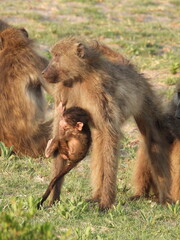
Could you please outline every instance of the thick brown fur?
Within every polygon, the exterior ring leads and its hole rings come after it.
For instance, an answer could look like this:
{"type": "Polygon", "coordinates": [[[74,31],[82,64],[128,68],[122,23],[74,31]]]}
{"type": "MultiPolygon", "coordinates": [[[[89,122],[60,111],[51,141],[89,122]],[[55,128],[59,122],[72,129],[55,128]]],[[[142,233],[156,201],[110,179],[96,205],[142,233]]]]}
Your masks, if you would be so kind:
{"type": "Polygon", "coordinates": [[[6,146],[14,146],[13,150],[16,154],[23,155],[28,155],[34,157],[36,157],[44,153],[47,142],[50,137],[51,127],[51,120],[46,121],[46,112],[47,108],[42,88],[42,84],[43,80],[41,75],[41,71],[46,65],[40,56],[36,52],[34,49],[33,43],[28,37],[25,30],[9,27],[0,33],[0,100],[0,141],[4,142],[6,146]]]}
{"type": "MultiPolygon", "coordinates": [[[[166,138],[170,145],[169,153],[170,155],[170,162],[171,176],[172,180],[170,194],[171,192],[170,200],[175,201],[180,200],[180,120],[176,119],[179,118],[180,104],[180,80],[176,85],[176,90],[172,101],[168,105],[166,112],[163,115],[161,124],[165,132],[166,138]]],[[[138,151],[138,159],[136,163],[134,172],[133,183],[136,189],[136,193],[130,198],[133,200],[138,199],[142,196],[149,197],[150,191],[151,189],[157,198],[158,196],[158,191],[156,186],[153,180],[152,176],[147,159],[146,148],[143,144],[143,140],[138,151]]],[[[106,46],[102,44],[95,43],[102,53],[106,55],[110,59],[113,61],[128,65],[132,67],[131,63],[127,60],[120,54],[113,51],[106,46]]]]}
{"type": "MultiPolygon", "coordinates": [[[[39,69],[44,70],[45,66],[46,68],[49,62],[47,59],[39,54],[37,50],[35,53],[36,53],[37,60],[39,63],[39,69]]],[[[51,95],[53,95],[54,90],[52,85],[50,85],[46,80],[45,82],[43,78],[41,78],[41,84],[44,90],[50,94],[51,95]]],[[[0,19],[0,32],[1,32],[7,29],[8,28],[14,28],[16,27],[10,25],[6,22],[0,19]]],[[[34,40],[30,39],[29,39],[29,35],[27,31],[25,30],[27,29],[21,28],[16,28],[17,29],[21,30],[21,31],[25,33],[23,34],[27,37],[33,46],[34,50],[35,50],[36,47],[35,42],[34,40]]]]}
{"type": "Polygon", "coordinates": [[[66,126],[62,127],[60,124],[59,128],[63,128],[59,130],[59,136],[54,138],[50,140],[46,148],[45,153],[46,157],[50,157],[48,156],[53,155],[55,156],[59,155],[65,160],[76,162],[78,162],[82,160],[86,155],[89,149],[91,142],[91,133],[89,128],[88,123],[90,119],[89,115],[82,108],[76,107],[71,107],[73,108],[66,109],[64,112],[61,120],[63,121],[66,126]]]}
{"type": "Polygon", "coordinates": [[[173,201],[179,201],[180,203],[180,140],[178,140],[176,139],[173,143],[171,147],[171,171],[172,179],[171,192],[171,196],[173,201]]]}
{"type": "MultiPolygon", "coordinates": [[[[177,89],[174,95],[173,99],[167,108],[169,109],[163,114],[163,120],[160,124],[163,126],[166,137],[170,144],[170,160],[169,158],[170,163],[171,177],[172,180],[170,189],[171,197],[170,197],[172,201],[180,201],[180,120],[175,117],[176,112],[178,107],[177,94],[180,89],[177,83],[177,89]]],[[[151,189],[157,198],[159,193],[154,183],[151,171],[147,159],[146,150],[142,142],[139,150],[137,160],[135,165],[135,169],[133,177],[133,184],[135,188],[135,192],[131,199],[138,199],[143,196],[150,197],[151,189]]]]}
{"type": "Polygon", "coordinates": [[[0,19],[0,32],[10,27],[10,25],[4,21],[0,19]]]}
{"type": "MultiPolygon", "coordinates": [[[[153,173],[153,179],[160,193],[158,198],[162,204],[169,198],[169,184],[170,174],[168,156],[168,144],[160,125],[161,117],[159,103],[148,81],[140,74],[135,69],[131,64],[115,60],[108,51],[102,51],[98,45],[84,43],[74,38],[67,38],[57,43],[52,49],[52,59],[47,68],[43,71],[43,75],[48,82],[56,83],[56,94],[55,96],[56,108],[61,101],[67,107],[78,106],[89,112],[93,121],[91,125],[92,141],[92,175],[93,193],[92,200],[99,202],[100,209],[104,210],[112,207],[115,201],[116,191],[116,174],[117,176],[119,142],[121,135],[120,129],[123,124],[130,116],[134,116],[136,122],[143,137],[147,155],[150,157],[147,160],[153,173]]],[[[51,204],[59,199],[60,190],[62,181],[55,185],[51,199],[51,204]]],[[[54,176],[56,176],[64,164],[63,160],[54,158],[54,176]]],[[[54,137],[57,135],[59,118],[57,114],[54,121],[54,128],[53,133],[54,137]]]]}
{"type": "Polygon", "coordinates": [[[82,109],[78,107],[73,107],[66,110],[63,114],[62,118],[63,122],[65,121],[66,126],[59,126],[64,129],[60,129],[60,136],[51,140],[48,142],[45,153],[48,158],[51,153],[55,156],[59,155],[62,159],[66,161],[66,165],[64,167],[51,181],[46,191],[43,196],[41,201],[37,204],[38,210],[42,206],[43,202],[47,199],[53,188],[56,183],[61,180],[61,178],[65,175],[79,163],[86,156],[90,146],[91,142],[91,135],[88,123],[90,119],[89,115],[82,109]]]}

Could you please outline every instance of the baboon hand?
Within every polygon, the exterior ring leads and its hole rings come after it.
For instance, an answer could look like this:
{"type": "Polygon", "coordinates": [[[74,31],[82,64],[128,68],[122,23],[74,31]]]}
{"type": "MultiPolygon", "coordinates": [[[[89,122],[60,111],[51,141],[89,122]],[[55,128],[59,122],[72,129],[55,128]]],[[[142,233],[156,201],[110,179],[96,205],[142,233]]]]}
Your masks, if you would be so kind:
{"type": "Polygon", "coordinates": [[[50,139],[47,144],[45,151],[45,157],[48,157],[46,158],[50,157],[50,156],[52,152],[52,148],[50,147],[53,140],[54,139],[50,139]]]}

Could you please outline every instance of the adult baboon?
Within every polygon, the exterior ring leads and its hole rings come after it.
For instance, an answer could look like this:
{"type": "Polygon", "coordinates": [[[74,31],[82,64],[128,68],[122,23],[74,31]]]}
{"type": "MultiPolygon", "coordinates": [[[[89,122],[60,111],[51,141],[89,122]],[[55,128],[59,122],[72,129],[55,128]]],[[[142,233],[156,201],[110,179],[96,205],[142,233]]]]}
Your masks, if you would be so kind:
{"type": "Polygon", "coordinates": [[[35,51],[33,47],[33,42],[29,39],[25,30],[9,27],[0,33],[0,100],[0,141],[2,141],[8,146],[14,145],[13,151],[16,153],[36,157],[44,153],[47,142],[50,137],[51,125],[51,121],[46,122],[45,118],[46,108],[46,104],[42,89],[42,84],[43,80],[41,74],[42,68],[46,65],[40,56],[35,51]]]}
{"type": "MultiPolygon", "coordinates": [[[[37,52],[35,52],[37,56],[37,60],[39,63],[39,67],[41,70],[45,70],[43,69],[46,68],[49,62],[46,58],[42,56],[36,51],[37,52]]],[[[54,89],[53,91],[53,86],[47,83],[48,82],[43,80],[45,79],[41,78],[41,84],[44,90],[50,94],[51,95],[53,95],[54,89]]],[[[16,27],[10,25],[6,22],[2,20],[0,20],[0,32],[1,32],[6,29],[9,28],[14,28],[16,27]]],[[[18,29],[22,31],[23,33],[24,31],[24,37],[25,35],[28,39],[29,37],[29,35],[27,31],[25,30],[27,29],[22,28],[15,28],[18,29]]],[[[34,40],[30,39],[29,40],[33,46],[34,50],[35,50],[36,47],[34,43],[34,40]]]]}
{"type": "MultiPolygon", "coordinates": [[[[164,129],[167,140],[170,145],[170,165],[172,180],[170,178],[171,186],[170,191],[171,195],[171,199],[174,201],[180,200],[180,141],[180,120],[175,118],[180,118],[179,114],[180,106],[180,80],[176,85],[176,90],[173,98],[168,107],[166,111],[162,116],[163,121],[161,123],[162,128],[164,129]]],[[[138,151],[138,159],[135,166],[134,176],[133,181],[133,186],[135,184],[136,194],[129,199],[137,199],[144,195],[144,196],[148,197],[151,189],[152,189],[154,193],[158,198],[158,193],[156,185],[153,180],[149,167],[147,168],[149,162],[145,160],[146,156],[146,151],[142,144],[138,151]]],[[[126,59],[120,54],[116,52],[109,48],[105,45],[94,42],[102,53],[106,55],[110,60],[118,63],[125,64],[131,66],[130,62],[126,59]]]]}
{"type": "MultiPolygon", "coordinates": [[[[115,200],[116,192],[117,159],[118,157],[119,141],[121,133],[120,128],[125,121],[132,115],[134,118],[143,137],[149,164],[153,173],[153,179],[159,191],[159,202],[164,203],[169,197],[169,184],[170,174],[168,156],[168,144],[159,122],[161,122],[161,112],[158,101],[148,81],[140,74],[135,69],[130,63],[125,64],[115,60],[108,56],[99,48],[98,43],[96,46],[86,43],[81,42],[74,38],[67,38],[57,43],[52,49],[52,59],[47,68],[43,71],[43,75],[46,80],[53,83],[57,83],[55,87],[56,94],[55,97],[56,108],[59,104],[61,100],[67,108],[74,106],[81,107],[91,114],[93,122],[91,126],[92,140],[92,174],[93,192],[92,201],[98,201],[101,210],[111,208],[115,200]]],[[[54,158],[54,177],[62,169],[65,163],[62,159],[54,158]]],[[[59,199],[60,189],[62,182],[61,180],[54,186],[51,203],[59,199]]],[[[58,133],[58,129],[59,117],[57,116],[54,121],[54,128],[53,132],[54,138],[58,133]]]]}
{"type": "MultiPolygon", "coordinates": [[[[177,84],[177,88],[173,99],[169,105],[168,110],[163,115],[162,122],[159,123],[163,126],[166,137],[170,144],[170,157],[169,162],[170,160],[171,178],[172,180],[170,190],[171,195],[171,199],[174,201],[180,200],[180,120],[176,118],[178,107],[178,93],[180,89],[180,85],[177,84]]],[[[138,157],[135,165],[135,169],[133,179],[133,184],[135,188],[135,192],[131,199],[132,200],[138,199],[143,196],[149,197],[151,189],[158,198],[159,192],[154,182],[151,169],[147,160],[148,156],[146,153],[146,149],[143,143],[141,143],[138,153],[138,157]]]]}

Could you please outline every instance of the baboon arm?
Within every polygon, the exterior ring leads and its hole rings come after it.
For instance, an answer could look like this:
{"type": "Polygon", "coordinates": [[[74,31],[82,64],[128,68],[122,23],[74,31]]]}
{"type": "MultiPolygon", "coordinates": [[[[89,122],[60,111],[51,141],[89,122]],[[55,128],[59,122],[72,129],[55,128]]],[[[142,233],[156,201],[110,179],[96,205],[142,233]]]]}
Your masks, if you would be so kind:
{"type": "Polygon", "coordinates": [[[46,157],[50,157],[50,155],[52,155],[57,149],[58,151],[59,145],[59,140],[54,138],[55,139],[50,139],[47,144],[45,151],[45,155],[46,157]]]}

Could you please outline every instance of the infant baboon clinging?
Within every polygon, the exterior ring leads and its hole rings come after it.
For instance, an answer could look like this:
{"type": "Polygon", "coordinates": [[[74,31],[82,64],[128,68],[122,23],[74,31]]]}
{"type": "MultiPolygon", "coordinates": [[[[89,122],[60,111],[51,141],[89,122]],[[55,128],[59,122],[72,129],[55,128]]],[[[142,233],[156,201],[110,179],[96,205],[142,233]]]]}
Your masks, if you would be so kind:
{"type": "MultiPolygon", "coordinates": [[[[173,99],[169,105],[167,112],[163,114],[162,122],[160,123],[162,127],[163,126],[166,137],[170,144],[170,160],[169,158],[170,163],[171,177],[172,181],[170,182],[171,186],[170,188],[171,198],[174,201],[180,200],[180,120],[175,117],[177,117],[178,103],[177,98],[178,100],[178,93],[180,89],[180,85],[177,84],[177,89],[174,95],[173,99]]],[[[131,199],[134,200],[138,199],[143,196],[149,197],[151,189],[158,198],[159,192],[154,182],[151,169],[147,160],[146,150],[144,144],[141,144],[138,153],[138,157],[136,162],[134,174],[133,179],[133,184],[135,187],[135,192],[131,199]]]]}
{"type": "Polygon", "coordinates": [[[48,157],[52,154],[57,157],[61,158],[66,161],[66,164],[62,170],[53,178],[48,187],[40,202],[38,203],[37,207],[40,208],[45,200],[46,200],[57,181],[59,180],[73,168],[86,156],[90,146],[91,142],[91,135],[90,130],[88,124],[90,118],[86,111],[78,107],[73,107],[68,109],[64,111],[61,104],[60,107],[60,115],[62,115],[59,125],[59,137],[54,138],[49,141],[46,148],[45,153],[46,157],[48,157]]]}
{"type": "Polygon", "coordinates": [[[61,116],[59,124],[59,136],[50,140],[49,141],[46,148],[45,152],[45,156],[48,157],[51,155],[58,155],[65,160],[74,161],[72,162],[77,162],[79,161],[85,157],[90,146],[91,140],[91,135],[88,123],[90,121],[90,117],[86,111],[85,112],[82,108],[76,107],[72,107],[65,110],[63,106],[62,108],[62,103],[58,106],[60,116],[61,116]]]}
{"type": "MultiPolygon", "coordinates": [[[[67,38],[57,43],[52,49],[52,59],[47,68],[43,71],[43,75],[46,80],[53,83],[57,83],[55,87],[56,94],[55,96],[56,108],[61,101],[68,108],[74,106],[78,106],[90,113],[93,123],[90,125],[92,137],[92,174],[93,192],[92,201],[98,201],[100,210],[111,208],[115,200],[116,192],[117,158],[118,158],[119,140],[121,135],[120,128],[125,121],[132,115],[134,117],[143,138],[146,149],[146,153],[149,157],[147,159],[153,173],[153,179],[160,193],[158,198],[162,204],[169,198],[169,184],[170,174],[168,156],[168,144],[159,123],[161,120],[161,112],[158,101],[147,80],[140,74],[136,71],[132,65],[119,62],[112,59],[103,52],[101,53],[99,46],[83,43],[73,38],[67,38]]],[[[51,203],[59,199],[60,189],[62,184],[62,180],[57,182],[52,192],[51,199],[51,203]]],[[[64,161],[54,158],[55,177],[64,165],[64,161]]],[[[57,116],[54,121],[54,128],[53,133],[55,138],[58,134],[59,117],[57,116]]]]}
{"type": "Polygon", "coordinates": [[[18,154],[36,157],[43,153],[50,135],[51,127],[51,121],[46,122],[45,120],[46,104],[42,89],[42,84],[43,80],[41,74],[41,70],[45,65],[41,58],[34,50],[31,40],[28,38],[25,30],[9,27],[0,33],[0,94],[0,137],[0,141],[3,141],[8,147],[12,145],[14,146],[13,151],[18,154]]]}

